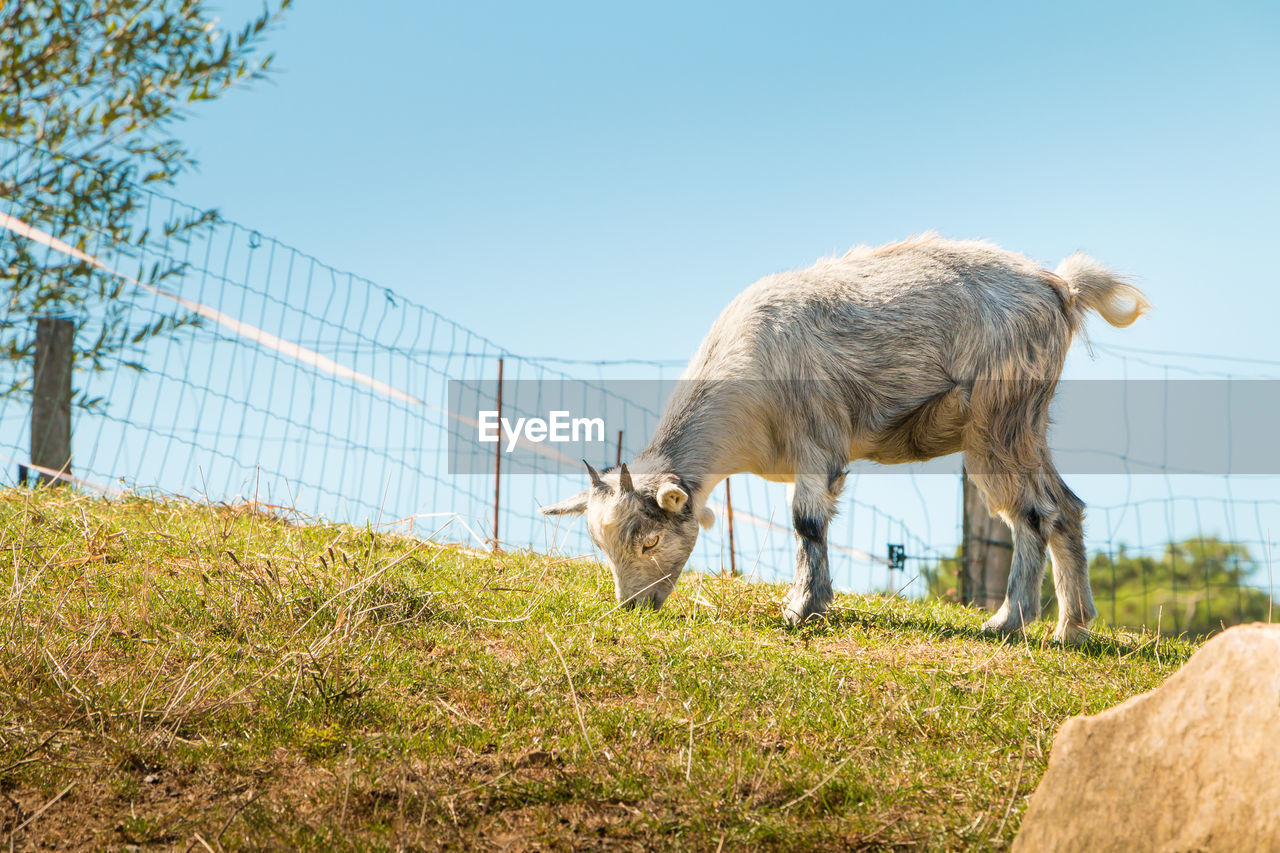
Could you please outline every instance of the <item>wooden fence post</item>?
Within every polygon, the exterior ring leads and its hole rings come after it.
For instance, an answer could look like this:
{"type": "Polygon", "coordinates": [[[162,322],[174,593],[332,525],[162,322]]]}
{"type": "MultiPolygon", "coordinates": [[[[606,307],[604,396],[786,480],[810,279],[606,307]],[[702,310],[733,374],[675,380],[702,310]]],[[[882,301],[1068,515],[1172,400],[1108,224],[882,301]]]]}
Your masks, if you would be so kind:
{"type": "MultiPolygon", "coordinates": [[[[72,373],[75,326],[71,319],[45,317],[36,319],[36,337],[31,425],[31,465],[71,475],[71,425],[72,373]]],[[[39,483],[60,482],[64,479],[37,470],[39,483]]]]}

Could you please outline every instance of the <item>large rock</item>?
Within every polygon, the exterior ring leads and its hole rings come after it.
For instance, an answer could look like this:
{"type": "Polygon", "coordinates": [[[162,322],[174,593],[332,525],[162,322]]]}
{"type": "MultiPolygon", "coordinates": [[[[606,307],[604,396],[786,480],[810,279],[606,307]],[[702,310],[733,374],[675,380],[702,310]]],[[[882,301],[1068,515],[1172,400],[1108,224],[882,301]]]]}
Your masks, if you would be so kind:
{"type": "Polygon", "coordinates": [[[1212,639],[1159,689],[1130,699],[1098,716],[1069,718],[1057,733],[1046,773],[1032,797],[1013,851],[1160,851],[1164,852],[1280,850],[1280,624],[1235,627],[1212,639]]]}

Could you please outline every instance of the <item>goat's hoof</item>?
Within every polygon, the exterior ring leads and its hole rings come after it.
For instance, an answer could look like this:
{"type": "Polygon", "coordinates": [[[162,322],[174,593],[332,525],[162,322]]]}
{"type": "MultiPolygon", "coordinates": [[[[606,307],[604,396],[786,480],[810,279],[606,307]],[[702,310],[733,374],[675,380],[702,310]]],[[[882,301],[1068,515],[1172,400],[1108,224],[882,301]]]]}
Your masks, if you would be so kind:
{"type": "Polygon", "coordinates": [[[814,597],[801,597],[789,591],[783,602],[782,615],[789,628],[795,628],[813,616],[826,610],[825,604],[820,602],[814,597]]]}
{"type": "Polygon", "coordinates": [[[1072,622],[1068,623],[1059,622],[1052,635],[1052,641],[1064,645],[1078,645],[1087,641],[1093,637],[1093,633],[1087,628],[1086,624],[1072,622]]]}
{"type": "Polygon", "coordinates": [[[982,624],[981,629],[983,633],[1000,636],[1006,636],[1019,632],[1023,627],[1023,621],[1009,611],[1002,608],[995,615],[982,624]]]}

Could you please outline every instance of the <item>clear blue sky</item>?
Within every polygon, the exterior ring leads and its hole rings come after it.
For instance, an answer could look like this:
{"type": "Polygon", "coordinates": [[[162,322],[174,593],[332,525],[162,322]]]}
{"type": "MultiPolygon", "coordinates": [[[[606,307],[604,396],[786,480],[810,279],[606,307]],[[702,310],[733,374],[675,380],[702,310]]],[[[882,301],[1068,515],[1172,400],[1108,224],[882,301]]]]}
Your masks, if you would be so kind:
{"type": "MultiPolygon", "coordinates": [[[[1092,324],[1098,359],[1079,348],[1068,361],[1068,377],[1159,375],[1165,360],[1118,359],[1108,344],[1276,360],[1280,285],[1274,251],[1280,227],[1280,5],[1273,3],[1045,3],[509,4],[300,1],[271,38],[280,72],[270,81],[200,108],[179,131],[202,161],[201,172],[183,177],[173,193],[399,292],[520,354],[584,359],[687,359],[724,304],[758,277],[861,243],[881,243],[933,228],[949,236],[987,238],[1051,264],[1078,248],[1140,278],[1157,310],[1129,331],[1092,324]]],[[[1259,557],[1280,521],[1280,504],[1252,505],[1275,497],[1280,478],[1069,476],[1090,507],[1089,546],[1150,545],[1204,531],[1246,541],[1259,557]]],[[[944,552],[959,537],[955,476],[873,476],[847,492],[901,519],[913,534],[944,552]]],[[[887,537],[902,537],[850,507],[853,544],[880,554],[887,537]]],[[[234,29],[261,9],[260,0],[223,0],[224,21],[234,29]]],[[[1162,437],[1134,434],[1133,452],[1150,455],[1162,437]]],[[[1221,363],[1225,370],[1280,373],[1280,367],[1221,363]]],[[[789,573],[787,557],[768,570],[789,573]]]]}
{"type": "MultiPolygon", "coordinates": [[[[176,193],[411,297],[522,354],[585,358],[686,358],[725,302],[755,278],[861,242],[878,243],[931,228],[956,237],[984,237],[1052,264],[1079,247],[1139,277],[1158,309],[1149,320],[1125,332],[1094,328],[1097,341],[1276,358],[1277,282],[1275,252],[1280,214],[1280,7],[1273,3],[1021,4],[964,3],[688,4],[345,3],[301,0],[272,38],[281,72],[272,81],[200,109],[180,130],[202,161],[201,173],[183,178],[176,193]]],[[[225,1],[223,20],[237,26],[261,5],[225,1]]],[[[1069,371],[1089,373],[1086,356],[1078,352],[1069,371]]]]}

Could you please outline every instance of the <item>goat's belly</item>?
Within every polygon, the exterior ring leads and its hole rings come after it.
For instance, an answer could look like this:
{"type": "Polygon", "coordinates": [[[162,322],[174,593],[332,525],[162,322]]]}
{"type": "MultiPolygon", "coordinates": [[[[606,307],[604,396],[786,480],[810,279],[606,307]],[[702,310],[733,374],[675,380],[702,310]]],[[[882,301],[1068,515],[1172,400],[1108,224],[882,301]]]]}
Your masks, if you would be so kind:
{"type": "Polygon", "coordinates": [[[775,453],[758,454],[744,466],[746,471],[771,482],[788,483],[794,482],[795,476],[795,465],[793,460],[789,459],[786,454],[775,453]]]}
{"type": "Polygon", "coordinates": [[[911,441],[890,444],[864,454],[860,457],[879,464],[898,464],[925,461],[958,452],[963,448],[959,433],[953,435],[939,436],[938,440],[919,443],[911,441]]]}
{"type": "Polygon", "coordinates": [[[862,444],[860,457],[882,464],[895,464],[924,461],[957,452],[962,449],[963,432],[968,418],[968,407],[962,391],[957,389],[947,393],[937,395],[899,419],[893,426],[862,444]]]}

